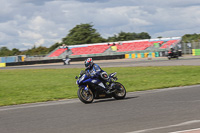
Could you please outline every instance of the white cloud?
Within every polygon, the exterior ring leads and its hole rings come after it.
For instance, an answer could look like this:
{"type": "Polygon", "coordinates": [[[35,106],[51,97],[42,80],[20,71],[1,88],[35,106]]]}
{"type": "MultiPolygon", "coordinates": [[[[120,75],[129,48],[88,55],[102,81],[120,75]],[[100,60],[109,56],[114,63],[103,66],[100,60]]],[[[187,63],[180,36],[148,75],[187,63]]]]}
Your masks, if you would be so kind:
{"type": "MultiPolygon", "coordinates": [[[[30,43],[22,43],[24,47],[25,46],[32,47],[34,45],[30,43]]],[[[24,48],[23,50],[25,50],[24,48]]]]}
{"type": "MultiPolygon", "coordinates": [[[[1,32],[0,33],[0,41],[3,42],[3,39],[4,41],[7,36],[5,33],[1,32]]],[[[6,45],[4,44],[0,44],[1,45],[6,45]]]]}
{"type": "Polygon", "coordinates": [[[38,39],[42,38],[42,35],[35,33],[31,31],[19,31],[18,34],[19,32],[19,37],[20,37],[28,39],[35,39],[33,40],[38,39]]]}
{"type": "Polygon", "coordinates": [[[39,39],[41,40],[38,40],[35,44],[36,47],[41,46],[43,43],[44,45],[45,40],[43,39],[39,39]]]}
{"type": "Polygon", "coordinates": [[[35,17],[31,20],[30,21],[29,27],[30,29],[40,31],[43,27],[45,24],[45,18],[44,20],[41,16],[37,16],[35,17]]]}
{"type": "Polygon", "coordinates": [[[40,45],[48,47],[59,41],[68,34],[69,30],[73,28],[78,24],[85,23],[92,23],[97,31],[104,37],[112,36],[122,31],[127,32],[147,32],[154,38],[158,36],[168,37],[175,36],[181,36],[185,34],[189,34],[198,33],[200,30],[199,26],[200,20],[200,0],[170,0],[166,1],[154,0],[149,1],[145,0],[125,0],[121,1],[117,0],[96,0],[92,1],[88,0],[44,0],[40,1],[30,0],[18,0],[16,1],[0,0],[0,47],[5,45],[9,48],[27,49],[32,47],[35,45],[40,46],[40,45]]]}
{"type": "Polygon", "coordinates": [[[152,23],[142,19],[136,18],[132,18],[131,21],[131,23],[137,26],[147,26],[152,24],[152,23]]]}

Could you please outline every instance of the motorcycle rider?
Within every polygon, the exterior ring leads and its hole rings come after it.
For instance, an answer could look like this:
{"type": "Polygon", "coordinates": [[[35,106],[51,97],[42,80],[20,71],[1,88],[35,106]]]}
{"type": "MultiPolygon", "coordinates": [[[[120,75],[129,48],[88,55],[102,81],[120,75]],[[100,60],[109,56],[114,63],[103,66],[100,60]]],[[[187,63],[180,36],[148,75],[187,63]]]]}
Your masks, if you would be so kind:
{"type": "Polygon", "coordinates": [[[86,68],[85,69],[86,74],[91,78],[94,79],[96,78],[101,80],[104,84],[100,86],[103,87],[105,89],[106,93],[110,93],[110,90],[106,83],[107,81],[108,83],[108,74],[100,68],[100,66],[94,63],[93,62],[92,58],[87,58],[84,63],[86,68]]]}
{"type": "Polygon", "coordinates": [[[170,56],[176,56],[177,52],[174,47],[170,47],[169,52],[168,52],[170,56]]]}

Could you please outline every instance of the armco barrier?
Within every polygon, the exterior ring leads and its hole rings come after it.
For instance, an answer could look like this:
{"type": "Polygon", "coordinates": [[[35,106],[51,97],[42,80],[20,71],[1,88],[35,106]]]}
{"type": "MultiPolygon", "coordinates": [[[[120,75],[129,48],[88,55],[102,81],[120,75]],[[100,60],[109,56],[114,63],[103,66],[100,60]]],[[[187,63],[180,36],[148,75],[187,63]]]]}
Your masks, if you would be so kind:
{"type": "MultiPolygon", "coordinates": [[[[99,54],[101,55],[94,54],[96,55],[81,56],[83,55],[75,57],[74,56],[69,58],[71,58],[71,62],[78,61],[83,61],[87,58],[90,57],[94,59],[95,60],[106,60],[115,59],[132,58],[136,58],[140,57],[143,58],[147,58],[158,57],[162,55],[164,56],[165,55],[163,51],[161,52],[155,53],[157,52],[153,53],[151,52],[147,52],[143,53],[141,50],[141,53],[137,52],[139,53],[126,54],[123,52],[119,55],[120,54],[107,55],[103,55],[99,54]]],[[[49,58],[47,59],[45,58],[41,60],[29,60],[31,61],[24,60],[24,59],[23,55],[21,58],[21,62],[10,62],[5,64],[5,66],[9,66],[26,65],[38,64],[42,64],[55,63],[62,62],[64,61],[60,58],[49,58]]],[[[1,61],[2,61],[2,57],[0,57],[0,61],[1,61]]],[[[20,60],[19,57],[18,60],[20,60]]],[[[1,64],[2,62],[0,62],[1,64]]]]}
{"type": "MultiPolygon", "coordinates": [[[[39,64],[43,64],[54,63],[63,62],[63,60],[61,59],[50,59],[48,60],[40,60],[32,61],[16,62],[6,63],[6,66],[11,66],[24,65],[28,65],[39,64]]],[[[123,59],[124,57],[123,53],[122,55],[115,55],[99,56],[93,56],[83,57],[71,58],[71,62],[79,61],[83,61],[83,63],[85,59],[89,57],[92,58],[94,59],[92,60],[106,60],[119,59],[123,59]]]]}

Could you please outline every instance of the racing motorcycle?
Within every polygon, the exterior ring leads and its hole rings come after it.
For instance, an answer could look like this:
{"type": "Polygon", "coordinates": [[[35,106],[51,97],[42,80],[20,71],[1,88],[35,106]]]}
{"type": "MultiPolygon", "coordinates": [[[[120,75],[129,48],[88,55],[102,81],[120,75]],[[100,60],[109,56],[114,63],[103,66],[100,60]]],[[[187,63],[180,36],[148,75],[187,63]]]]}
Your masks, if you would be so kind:
{"type": "Polygon", "coordinates": [[[118,79],[116,75],[118,73],[112,73],[109,75],[105,72],[101,73],[101,78],[102,76],[107,79],[106,80],[105,82],[97,78],[93,79],[83,70],[82,70],[79,75],[74,78],[77,79],[76,84],[77,84],[79,88],[77,92],[78,98],[84,103],[92,103],[94,99],[108,98],[112,98],[113,97],[118,100],[120,99],[124,99],[126,95],[126,90],[124,86],[120,83],[115,81],[118,79]],[[110,90],[109,94],[108,92],[106,92],[105,88],[109,89],[110,90]]]}
{"type": "Polygon", "coordinates": [[[167,55],[167,56],[170,61],[171,58],[175,58],[178,59],[179,57],[178,52],[173,50],[172,51],[170,50],[167,55]]]}

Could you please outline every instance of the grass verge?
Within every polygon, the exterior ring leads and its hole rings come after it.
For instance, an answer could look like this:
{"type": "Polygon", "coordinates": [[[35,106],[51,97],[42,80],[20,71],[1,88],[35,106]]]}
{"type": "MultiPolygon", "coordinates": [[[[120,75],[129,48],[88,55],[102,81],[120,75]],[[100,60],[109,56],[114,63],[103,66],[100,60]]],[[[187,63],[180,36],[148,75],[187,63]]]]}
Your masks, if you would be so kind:
{"type": "MultiPolygon", "coordinates": [[[[0,70],[0,78],[1,76],[0,85],[0,106],[19,104],[26,103],[40,102],[61,99],[68,99],[77,97],[77,91],[78,87],[75,83],[76,80],[73,78],[83,69],[77,68],[70,68],[68,69],[48,69],[14,70],[0,70]]],[[[134,91],[138,91],[155,89],[189,85],[200,84],[200,66],[169,66],[165,67],[128,67],[122,68],[118,67],[108,68],[103,69],[109,73],[116,71],[120,82],[124,85],[128,92],[134,91]]]]}

